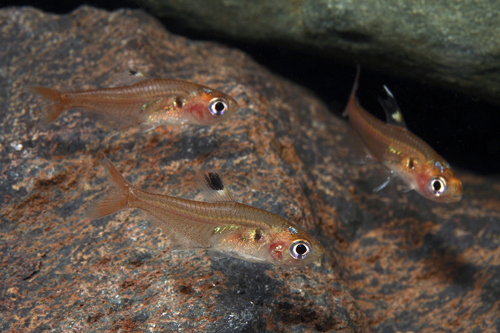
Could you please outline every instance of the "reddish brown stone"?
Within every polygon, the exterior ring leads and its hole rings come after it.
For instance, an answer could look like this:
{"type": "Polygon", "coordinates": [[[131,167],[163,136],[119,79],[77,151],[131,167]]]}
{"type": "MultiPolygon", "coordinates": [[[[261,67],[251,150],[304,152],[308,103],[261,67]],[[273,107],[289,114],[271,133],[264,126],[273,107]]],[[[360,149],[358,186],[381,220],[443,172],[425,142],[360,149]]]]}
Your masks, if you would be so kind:
{"type": "Polygon", "coordinates": [[[197,43],[169,34],[153,19],[140,12],[122,11],[111,13],[84,7],[67,16],[48,15],[29,8],[3,10],[0,15],[6,45],[0,59],[5,86],[1,101],[5,114],[2,120],[1,229],[1,331],[40,331],[47,329],[86,331],[93,329],[111,331],[151,330],[155,331],[200,330],[213,332],[307,330],[357,332],[367,331],[367,321],[327,259],[313,266],[291,270],[230,259],[213,259],[204,251],[170,253],[168,239],[136,212],[126,211],[94,222],[81,217],[84,207],[109,188],[97,155],[103,150],[133,184],[156,192],[200,200],[194,181],[197,171],[209,169],[219,169],[240,201],[273,211],[318,234],[309,194],[315,182],[303,158],[298,155],[296,144],[309,145],[310,114],[301,129],[297,127],[306,113],[318,114],[317,120],[328,117],[327,111],[303,91],[271,75],[240,52],[209,43],[197,43]],[[111,137],[91,119],[77,111],[66,113],[54,124],[46,128],[37,127],[38,113],[44,102],[24,91],[25,86],[39,85],[62,89],[104,87],[111,85],[116,75],[132,65],[158,77],[182,78],[221,89],[238,99],[242,109],[232,120],[213,127],[160,128],[144,134],[133,130],[111,137]],[[303,115],[294,111],[301,107],[303,115]]]}
{"type": "Polygon", "coordinates": [[[67,16],[48,15],[29,8],[0,10],[2,46],[0,53],[1,96],[0,157],[0,218],[0,330],[5,331],[194,331],[223,332],[303,331],[362,332],[373,331],[486,332],[499,327],[500,273],[499,181],[463,174],[465,194],[459,204],[438,205],[412,193],[401,193],[394,184],[376,195],[370,190],[377,185],[378,165],[352,166],[348,153],[346,122],[335,117],[307,91],[273,75],[240,52],[216,44],[195,42],[168,33],[152,18],[138,11],[106,12],[84,7],[67,16]],[[199,170],[217,169],[239,201],[280,214],[307,229],[321,241],[327,254],[321,263],[298,269],[287,269],[231,259],[212,259],[205,251],[169,252],[169,239],[147,221],[144,215],[130,210],[92,222],[81,216],[86,205],[109,189],[97,154],[103,150],[130,182],[137,186],[160,193],[199,200],[194,179],[199,170]],[[112,84],[115,76],[132,65],[158,77],[181,78],[212,86],[233,96],[242,108],[232,119],[212,127],[161,127],[146,133],[131,130],[111,137],[88,116],[73,110],[47,128],[37,128],[38,113],[44,102],[22,90],[25,86],[40,85],[63,89],[105,87],[112,84]]]}

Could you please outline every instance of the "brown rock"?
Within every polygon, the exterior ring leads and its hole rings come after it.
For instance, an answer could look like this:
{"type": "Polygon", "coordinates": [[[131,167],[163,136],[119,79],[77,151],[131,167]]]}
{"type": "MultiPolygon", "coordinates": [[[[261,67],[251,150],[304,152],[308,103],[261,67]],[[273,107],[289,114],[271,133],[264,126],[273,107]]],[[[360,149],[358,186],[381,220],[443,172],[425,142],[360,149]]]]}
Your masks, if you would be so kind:
{"type": "Polygon", "coordinates": [[[267,72],[240,52],[210,43],[198,43],[167,33],[155,20],[139,11],[103,12],[84,6],[68,16],[48,15],[29,8],[12,8],[0,11],[2,46],[0,61],[2,118],[1,122],[0,227],[0,330],[5,331],[199,331],[216,332],[311,331],[358,332],[373,331],[390,332],[492,331],[499,328],[500,219],[499,181],[462,174],[465,188],[464,199],[456,205],[437,205],[413,193],[400,193],[394,183],[378,195],[372,192],[379,165],[352,166],[347,153],[346,122],[336,118],[308,92],[267,72]],[[213,259],[203,251],[169,252],[169,240],[135,211],[128,210],[94,222],[81,218],[85,206],[109,188],[97,157],[104,150],[128,180],[139,187],[184,198],[199,199],[193,179],[198,170],[215,169],[220,171],[237,198],[242,202],[280,214],[307,229],[321,241],[327,254],[321,263],[300,269],[287,269],[231,259],[213,259]],[[163,127],[144,133],[132,130],[112,137],[79,111],[69,112],[49,128],[36,128],[38,113],[44,102],[22,90],[30,84],[64,89],[105,87],[112,84],[114,75],[133,65],[157,77],[181,78],[208,85],[234,96],[242,108],[231,120],[212,127],[163,127]]]}
{"type": "Polygon", "coordinates": [[[48,15],[29,8],[4,10],[0,12],[3,39],[6,45],[0,59],[4,88],[1,100],[5,114],[1,124],[3,173],[0,179],[2,207],[0,250],[2,254],[0,295],[1,331],[41,331],[47,329],[63,331],[128,331],[141,330],[164,331],[252,332],[295,330],[358,332],[367,331],[367,321],[328,260],[302,269],[284,269],[232,259],[211,259],[205,251],[170,252],[168,239],[136,212],[129,210],[95,222],[82,218],[84,207],[107,189],[102,166],[97,161],[99,151],[105,151],[129,180],[138,186],[162,193],[200,200],[193,180],[197,171],[214,168],[227,175],[226,181],[241,201],[288,217],[315,234],[319,234],[308,194],[315,181],[296,150],[296,143],[309,145],[307,134],[313,117],[322,122],[330,119],[326,110],[303,91],[271,75],[243,54],[215,44],[193,42],[166,32],[155,20],[141,12],[121,11],[110,13],[84,7],[67,16],[48,15]],[[55,124],[44,129],[36,127],[39,109],[46,103],[22,90],[26,86],[39,85],[62,89],[104,87],[112,84],[114,76],[132,65],[158,77],[182,78],[220,89],[236,97],[243,108],[233,119],[214,127],[159,128],[150,132],[130,131],[111,137],[91,119],[77,111],[66,113],[55,124]],[[306,114],[305,127],[294,129],[306,114]],[[300,107],[304,114],[295,113],[293,107],[300,107]]]}

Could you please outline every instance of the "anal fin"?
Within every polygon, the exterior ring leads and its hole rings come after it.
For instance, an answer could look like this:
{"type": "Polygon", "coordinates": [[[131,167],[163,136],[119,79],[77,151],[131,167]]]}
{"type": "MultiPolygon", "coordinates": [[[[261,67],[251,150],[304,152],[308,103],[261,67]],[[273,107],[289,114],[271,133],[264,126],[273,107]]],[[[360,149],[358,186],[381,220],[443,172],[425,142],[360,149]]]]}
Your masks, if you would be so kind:
{"type": "Polygon", "coordinates": [[[173,252],[182,251],[194,249],[206,249],[206,247],[200,245],[194,242],[187,237],[179,233],[170,233],[168,236],[170,242],[170,246],[169,249],[173,252]]]}
{"type": "Polygon", "coordinates": [[[348,152],[349,161],[353,164],[358,165],[362,165],[377,162],[374,156],[370,152],[368,148],[359,135],[355,131],[352,127],[349,127],[347,135],[346,135],[349,140],[347,146],[349,151],[348,152]]]}
{"type": "Polygon", "coordinates": [[[171,215],[170,213],[163,211],[158,210],[154,211],[147,211],[149,218],[148,220],[156,227],[158,227],[167,237],[171,241],[170,248],[173,251],[179,251],[191,249],[209,249],[212,245],[213,230],[216,226],[215,225],[191,220],[178,215],[171,215]]]}

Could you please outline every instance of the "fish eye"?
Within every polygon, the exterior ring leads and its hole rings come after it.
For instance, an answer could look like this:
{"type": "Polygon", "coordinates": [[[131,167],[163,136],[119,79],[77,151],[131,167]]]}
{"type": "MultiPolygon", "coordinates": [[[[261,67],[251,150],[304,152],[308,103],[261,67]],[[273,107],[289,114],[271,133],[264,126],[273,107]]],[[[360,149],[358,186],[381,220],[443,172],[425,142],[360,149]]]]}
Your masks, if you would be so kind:
{"type": "Polygon", "coordinates": [[[289,251],[290,255],[295,259],[300,260],[304,259],[308,256],[311,251],[311,249],[310,245],[307,241],[303,240],[298,240],[293,242],[290,246],[289,251]]]}
{"type": "Polygon", "coordinates": [[[436,195],[434,196],[438,196],[442,195],[446,188],[446,182],[444,178],[440,177],[435,177],[431,179],[429,183],[429,188],[432,194],[436,195]]]}
{"type": "Polygon", "coordinates": [[[218,98],[215,98],[210,101],[209,106],[209,110],[212,115],[217,116],[222,116],[228,108],[228,106],[227,102],[222,99],[218,98]]]}

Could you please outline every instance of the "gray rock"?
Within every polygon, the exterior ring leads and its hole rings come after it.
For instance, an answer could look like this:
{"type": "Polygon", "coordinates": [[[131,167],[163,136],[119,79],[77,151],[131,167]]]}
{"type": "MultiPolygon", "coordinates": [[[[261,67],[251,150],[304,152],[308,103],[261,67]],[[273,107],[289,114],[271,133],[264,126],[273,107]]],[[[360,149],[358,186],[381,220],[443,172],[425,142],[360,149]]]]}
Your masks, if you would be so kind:
{"type": "Polygon", "coordinates": [[[397,74],[425,80],[499,103],[500,81],[500,15],[500,3],[492,0],[455,0],[427,1],[379,0],[369,1],[363,0],[247,1],[215,0],[201,7],[199,1],[187,0],[135,0],[149,7],[160,17],[175,18],[191,28],[207,31],[236,39],[269,43],[279,43],[321,54],[327,57],[333,56],[397,74]]]}

